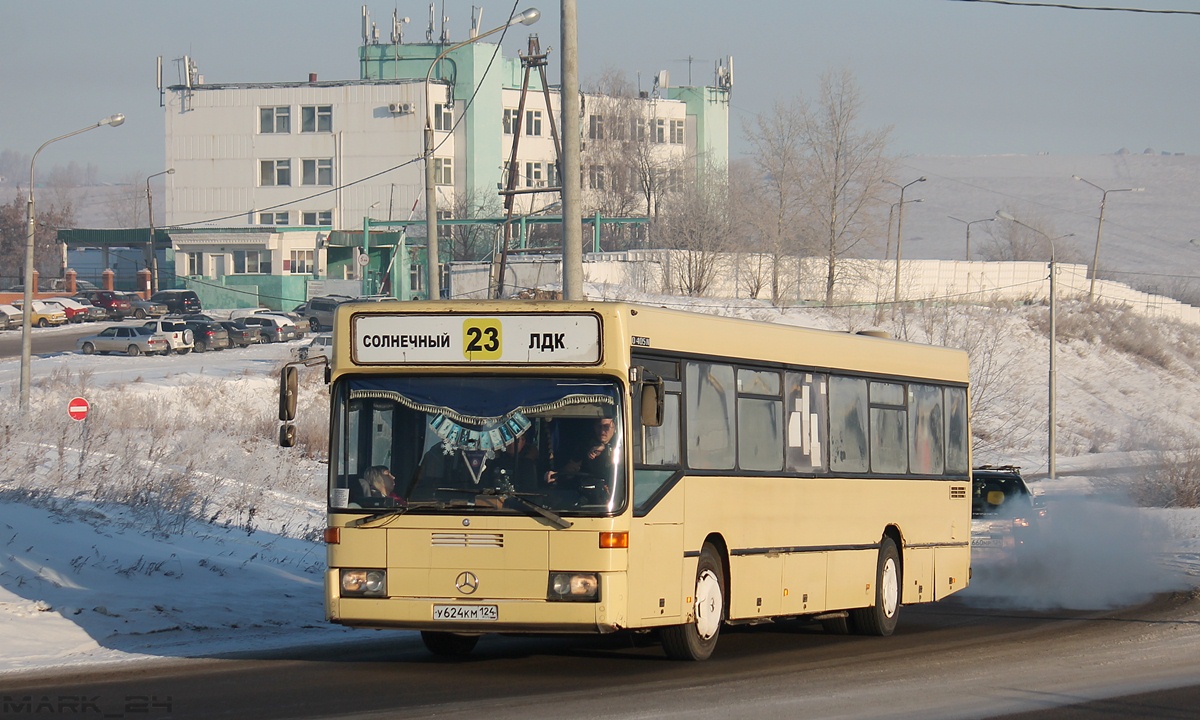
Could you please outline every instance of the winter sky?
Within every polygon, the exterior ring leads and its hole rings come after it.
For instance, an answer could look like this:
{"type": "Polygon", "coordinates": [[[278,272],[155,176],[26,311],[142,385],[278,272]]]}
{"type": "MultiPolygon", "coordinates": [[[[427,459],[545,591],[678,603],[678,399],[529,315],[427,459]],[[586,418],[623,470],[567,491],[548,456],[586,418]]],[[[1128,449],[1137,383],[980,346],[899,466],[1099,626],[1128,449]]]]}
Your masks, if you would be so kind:
{"type": "MultiPolygon", "coordinates": [[[[1200,100],[1191,90],[1200,74],[1194,39],[1200,16],[1074,10],[946,0],[771,0],[751,4],[699,0],[582,0],[578,5],[580,76],[585,86],[607,70],[618,70],[648,91],[658,70],[668,70],[672,84],[711,83],[714,60],[731,55],[735,58],[731,124],[732,156],[745,152],[743,125],[776,102],[815,95],[822,72],[849,68],[858,81],[866,106],[861,122],[865,128],[893,127],[891,151],[899,155],[1102,154],[1118,150],[1200,153],[1193,127],[1200,100]]],[[[156,56],[163,56],[165,82],[177,83],[175,59],[189,54],[209,82],[302,80],[315,71],[322,80],[356,79],[362,0],[209,0],[199,3],[123,0],[101,2],[0,0],[0,67],[4,68],[0,90],[0,147],[30,156],[41,143],[120,111],[128,122],[49,148],[38,162],[96,164],[106,179],[162,170],[164,142],[155,71],[156,56]]],[[[550,49],[552,80],[558,78],[559,2],[531,0],[517,3],[518,11],[534,5],[543,12],[540,23],[508,32],[506,53],[514,56],[534,31],[550,49]]],[[[391,3],[366,3],[386,42],[393,10],[410,19],[405,40],[423,41],[430,14],[428,1],[409,0],[391,3]]],[[[467,38],[473,0],[440,0],[453,41],[467,38]]],[[[1196,10],[1186,0],[1124,0],[1096,4],[1116,7],[1196,10]]],[[[515,5],[496,0],[484,4],[483,28],[500,25],[515,5]]]]}

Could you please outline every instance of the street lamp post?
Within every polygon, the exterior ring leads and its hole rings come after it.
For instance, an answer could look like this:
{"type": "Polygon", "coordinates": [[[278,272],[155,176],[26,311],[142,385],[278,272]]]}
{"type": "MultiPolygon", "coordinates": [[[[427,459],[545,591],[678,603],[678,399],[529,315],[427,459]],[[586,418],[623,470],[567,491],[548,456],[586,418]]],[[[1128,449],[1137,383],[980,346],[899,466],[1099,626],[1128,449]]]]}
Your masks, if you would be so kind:
{"type": "Polygon", "coordinates": [[[155,247],[154,224],[152,197],[152,192],[150,182],[152,178],[166,174],[175,174],[175,168],[170,168],[150,175],[146,179],[146,194],[148,207],[149,239],[149,246],[151,270],[151,292],[155,293],[159,291],[158,276],[157,252],[155,247]]]}
{"type": "Polygon", "coordinates": [[[990,218],[968,221],[963,220],[953,216],[946,216],[951,219],[957,221],[966,225],[966,237],[965,260],[970,261],[971,250],[970,239],[970,229],[973,224],[993,221],[996,218],[990,218]]]}
{"type": "MultiPolygon", "coordinates": [[[[1050,250],[1049,277],[1049,363],[1048,386],[1048,475],[1050,479],[1056,479],[1056,283],[1055,279],[1056,271],[1055,239],[1039,229],[1024,223],[1005,211],[997,211],[995,217],[1006,220],[1041,235],[1048,241],[1050,250]]],[[[1072,234],[1061,235],[1058,239],[1074,236],[1072,234]]]]}
{"type": "MultiPolygon", "coordinates": [[[[892,219],[894,216],[896,209],[903,203],[899,202],[890,204],[889,215],[887,245],[885,251],[885,262],[890,256],[892,219]]],[[[912,200],[902,201],[905,203],[919,203],[924,201],[921,199],[916,199],[912,200]]]]}
{"type": "Polygon", "coordinates": [[[897,219],[896,265],[895,282],[894,303],[899,303],[900,285],[900,269],[902,254],[902,225],[903,217],[904,193],[907,188],[913,184],[926,181],[926,177],[922,176],[915,180],[903,185],[901,185],[890,180],[884,180],[888,183],[900,188],[900,199],[898,204],[897,219]]]}
{"type": "Polygon", "coordinates": [[[1098,259],[1106,202],[1107,194],[1111,192],[1142,192],[1145,188],[1131,188],[1105,189],[1077,175],[1072,175],[1073,179],[1083,182],[1102,192],[1094,255],[1091,271],[1091,276],[1089,292],[1089,302],[1092,302],[1094,298],[1095,284],[1098,271],[1098,259]]]}
{"type": "Polygon", "coordinates": [[[440,299],[440,264],[438,253],[436,180],[433,153],[435,149],[432,107],[430,100],[430,85],[433,70],[441,60],[451,52],[482,39],[516,24],[532,25],[540,18],[540,11],[534,8],[530,8],[514,16],[506,23],[443,50],[431,63],[424,84],[426,115],[424,134],[424,148],[428,276],[428,294],[430,299],[440,299]]]}
{"type": "Polygon", "coordinates": [[[35,253],[35,199],[34,194],[36,158],[41,151],[53,143],[105,125],[116,127],[125,122],[125,116],[118,113],[103,119],[92,125],[51,139],[43,143],[33,154],[30,165],[30,179],[27,206],[27,229],[24,273],[22,335],[19,401],[20,412],[24,413],[28,409],[31,373],[31,322],[35,253]]]}

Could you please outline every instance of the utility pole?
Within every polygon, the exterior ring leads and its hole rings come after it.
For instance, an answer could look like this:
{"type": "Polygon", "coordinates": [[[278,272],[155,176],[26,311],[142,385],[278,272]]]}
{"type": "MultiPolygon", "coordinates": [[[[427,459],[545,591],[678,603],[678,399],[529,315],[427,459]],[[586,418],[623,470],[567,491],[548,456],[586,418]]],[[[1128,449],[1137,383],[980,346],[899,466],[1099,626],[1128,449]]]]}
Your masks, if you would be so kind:
{"type": "Polygon", "coordinates": [[[562,187],[562,283],[564,300],[583,300],[582,242],[580,160],[581,147],[580,133],[577,22],[576,0],[561,0],[561,43],[562,47],[560,105],[563,121],[562,187]]]}

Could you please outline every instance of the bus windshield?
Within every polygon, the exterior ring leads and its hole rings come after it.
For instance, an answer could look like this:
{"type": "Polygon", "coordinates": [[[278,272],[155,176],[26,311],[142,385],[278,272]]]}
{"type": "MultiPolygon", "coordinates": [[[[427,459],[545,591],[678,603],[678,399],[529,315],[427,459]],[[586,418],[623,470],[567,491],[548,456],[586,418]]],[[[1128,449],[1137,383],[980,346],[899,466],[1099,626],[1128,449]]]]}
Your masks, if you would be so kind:
{"type": "Polygon", "coordinates": [[[334,416],[329,503],[335,511],[378,513],[381,508],[417,513],[470,512],[530,515],[531,509],[572,516],[594,516],[615,514],[624,507],[626,495],[622,460],[621,391],[612,380],[574,378],[402,376],[345,379],[334,391],[334,416]]]}

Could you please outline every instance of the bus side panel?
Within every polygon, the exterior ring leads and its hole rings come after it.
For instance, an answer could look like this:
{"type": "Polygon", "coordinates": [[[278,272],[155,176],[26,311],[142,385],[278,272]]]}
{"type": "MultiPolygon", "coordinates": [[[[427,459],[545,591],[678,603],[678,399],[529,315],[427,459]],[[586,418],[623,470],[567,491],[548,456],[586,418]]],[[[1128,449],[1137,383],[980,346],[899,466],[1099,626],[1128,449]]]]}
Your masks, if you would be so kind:
{"type": "Polygon", "coordinates": [[[879,554],[876,549],[868,550],[844,550],[830,553],[828,575],[831,579],[827,593],[827,609],[843,609],[869,607],[874,605],[876,572],[879,554]]]}
{"type": "Polygon", "coordinates": [[[903,552],[902,564],[903,582],[902,603],[908,604],[930,601],[934,599],[933,569],[934,569],[935,552],[933,548],[906,548],[903,552]]]}
{"type": "Polygon", "coordinates": [[[944,547],[936,549],[935,564],[936,573],[935,582],[935,600],[939,600],[966,587],[969,581],[970,561],[970,550],[968,545],[961,547],[944,547]]]}
{"type": "Polygon", "coordinates": [[[782,575],[784,562],[783,555],[776,553],[764,555],[734,556],[730,561],[729,619],[750,619],[775,615],[781,613],[781,599],[782,575]]]}
{"type": "Polygon", "coordinates": [[[631,519],[630,529],[629,578],[629,616],[634,625],[650,625],[677,624],[682,622],[684,576],[683,505],[683,490],[681,486],[661,501],[647,517],[631,519]]]}
{"type": "Polygon", "coordinates": [[[781,613],[787,615],[820,612],[827,608],[826,602],[828,563],[828,553],[821,552],[788,554],[784,559],[784,577],[781,613]]]}

